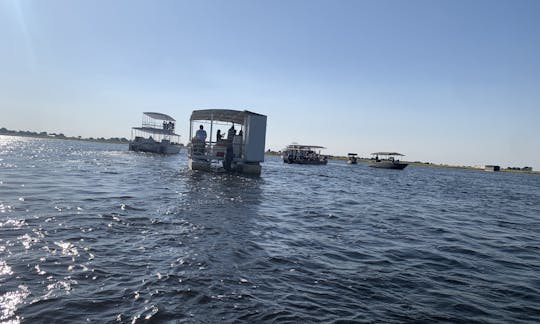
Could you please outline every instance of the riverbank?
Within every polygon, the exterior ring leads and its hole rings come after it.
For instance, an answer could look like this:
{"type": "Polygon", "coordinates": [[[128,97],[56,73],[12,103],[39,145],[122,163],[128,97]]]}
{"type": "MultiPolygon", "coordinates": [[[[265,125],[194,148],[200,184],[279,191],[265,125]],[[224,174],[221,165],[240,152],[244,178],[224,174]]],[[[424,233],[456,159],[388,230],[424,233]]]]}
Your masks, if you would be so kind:
{"type": "MultiPolygon", "coordinates": [[[[460,166],[444,164],[439,164],[428,162],[424,162],[416,161],[412,162],[408,161],[402,161],[411,165],[436,168],[458,169],[469,170],[485,171],[483,168],[470,166],[460,166]]],[[[527,174],[540,174],[540,171],[530,171],[510,169],[502,169],[496,172],[522,173],[527,174]]],[[[328,156],[329,160],[342,161],[347,161],[349,157],[345,156],[328,156]]],[[[267,150],[265,155],[274,156],[281,156],[281,152],[267,150]]],[[[367,163],[372,160],[368,158],[358,158],[359,162],[367,163]]]]}
{"type": "Polygon", "coordinates": [[[125,138],[94,138],[92,137],[88,138],[84,138],[80,136],[65,136],[64,134],[60,134],[43,132],[17,131],[8,130],[3,127],[0,131],[0,135],[11,136],[25,137],[34,138],[53,139],[66,140],[71,140],[84,141],[104,143],[117,144],[129,144],[129,140],[125,138]]]}
{"type": "MultiPolygon", "coordinates": [[[[481,167],[465,166],[460,166],[444,164],[437,164],[429,162],[422,162],[416,161],[412,162],[408,161],[404,161],[402,162],[407,163],[410,165],[428,167],[437,168],[458,169],[469,170],[484,171],[488,172],[481,167]]],[[[500,169],[500,171],[495,171],[498,172],[518,173],[529,174],[540,174],[540,171],[530,171],[510,169],[500,169]]],[[[371,159],[361,158],[357,160],[366,163],[371,159]]],[[[340,161],[342,159],[346,159],[346,157],[340,157],[340,161]]]]}

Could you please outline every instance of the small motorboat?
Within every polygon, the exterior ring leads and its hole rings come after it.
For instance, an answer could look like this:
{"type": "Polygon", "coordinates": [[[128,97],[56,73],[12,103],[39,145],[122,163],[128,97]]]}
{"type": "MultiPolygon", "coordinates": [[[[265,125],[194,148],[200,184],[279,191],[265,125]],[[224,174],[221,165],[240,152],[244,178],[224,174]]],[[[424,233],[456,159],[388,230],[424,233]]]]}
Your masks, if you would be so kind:
{"type": "Polygon", "coordinates": [[[376,152],[371,154],[373,157],[369,162],[369,166],[376,168],[393,169],[397,169],[401,170],[405,168],[409,163],[405,163],[398,161],[400,160],[393,158],[403,156],[405,155],[395,152],[376,152]]]}
{"type": "Polygon", "coordinates": [[[357,164],[358,162],[358,158],[356,153],[348,153],[348,157],[347,162],[349,164],[357,164]]]}

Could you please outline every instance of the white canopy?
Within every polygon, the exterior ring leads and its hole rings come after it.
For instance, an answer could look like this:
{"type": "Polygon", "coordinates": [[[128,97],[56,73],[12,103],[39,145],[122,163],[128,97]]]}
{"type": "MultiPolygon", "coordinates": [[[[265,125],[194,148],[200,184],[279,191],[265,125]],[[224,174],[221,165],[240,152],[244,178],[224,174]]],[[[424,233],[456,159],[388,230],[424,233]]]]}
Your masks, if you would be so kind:
{"type": "Polygon", "coordinates": [[[263,115],[255,113],[245,110],[244,111],[224,109],[207,109],[203,110],[197,110],[193,111],[190,120],[193,121],[208,121],[212,120],[214,121],[229,122],[237,124],[244,124],[245,118],[248,115],[254,115],[263,116],[263,115]]]}
{"type": "Polygon", "coordinates": [[[156,134],[167,135],[176,136],[180,136],[171,130],[167,130],[158,128],[148,127],[132,127],[133,130],[143,131],[143,132],[156,134]]]}
{"type": "Polygon", "coordinates": [[[165,121],[170,121],[175,122],[175,119],[167,115],[162,113],[152,112],[144,112],[143,114],[153,119],[165,121]]]}

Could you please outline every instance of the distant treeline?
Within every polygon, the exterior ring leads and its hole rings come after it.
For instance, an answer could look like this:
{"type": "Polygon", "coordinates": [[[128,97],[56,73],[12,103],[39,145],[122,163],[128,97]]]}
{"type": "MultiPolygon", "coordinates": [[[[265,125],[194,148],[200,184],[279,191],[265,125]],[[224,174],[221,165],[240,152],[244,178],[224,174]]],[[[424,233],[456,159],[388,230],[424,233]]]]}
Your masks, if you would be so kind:
{"type": "Polygon", "coordinates": [[[0,135],[23,136],[28,137],[45,138],[64,139],[75,140],[92,141],[112,143],[118,143],[125,144],[129,143],[129,140],[125,138],[120,138],[116,137],[110,138],[103,138],[105,137],[95,138],[92,137],[88,138],[84,138],[80,136],[66,136],[62,133],[33,132],[31,131],[11,130],[4,128],[0,128],[0,135]]]}

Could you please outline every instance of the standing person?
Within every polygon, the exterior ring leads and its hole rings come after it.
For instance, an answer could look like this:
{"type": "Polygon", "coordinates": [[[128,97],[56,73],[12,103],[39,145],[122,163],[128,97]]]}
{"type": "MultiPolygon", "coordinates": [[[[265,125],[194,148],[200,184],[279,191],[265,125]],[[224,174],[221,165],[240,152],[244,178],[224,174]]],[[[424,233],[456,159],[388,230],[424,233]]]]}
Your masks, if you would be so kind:
{"type": "Polygon", "coordinates": [[[195,136],[196,138],[196,139],[204,142],[206,140],[207,136],[207,134],[205,130],[204,129],[203,125],[200,125],[199,131],[198,129],[195,136]]]}
{"type": "Polygon", "coordinates": [[[227,139],[232,141],[234,136],[236,135],[236,131],[234,127],[234,122],[229,130],[228,129],[227,139]]]}
{"type": "Polygon", "coordinates": [[[223,136],[221,133],[221,130],[217,130],[216,139],[217,142],[221,141],[223,136]]]}

